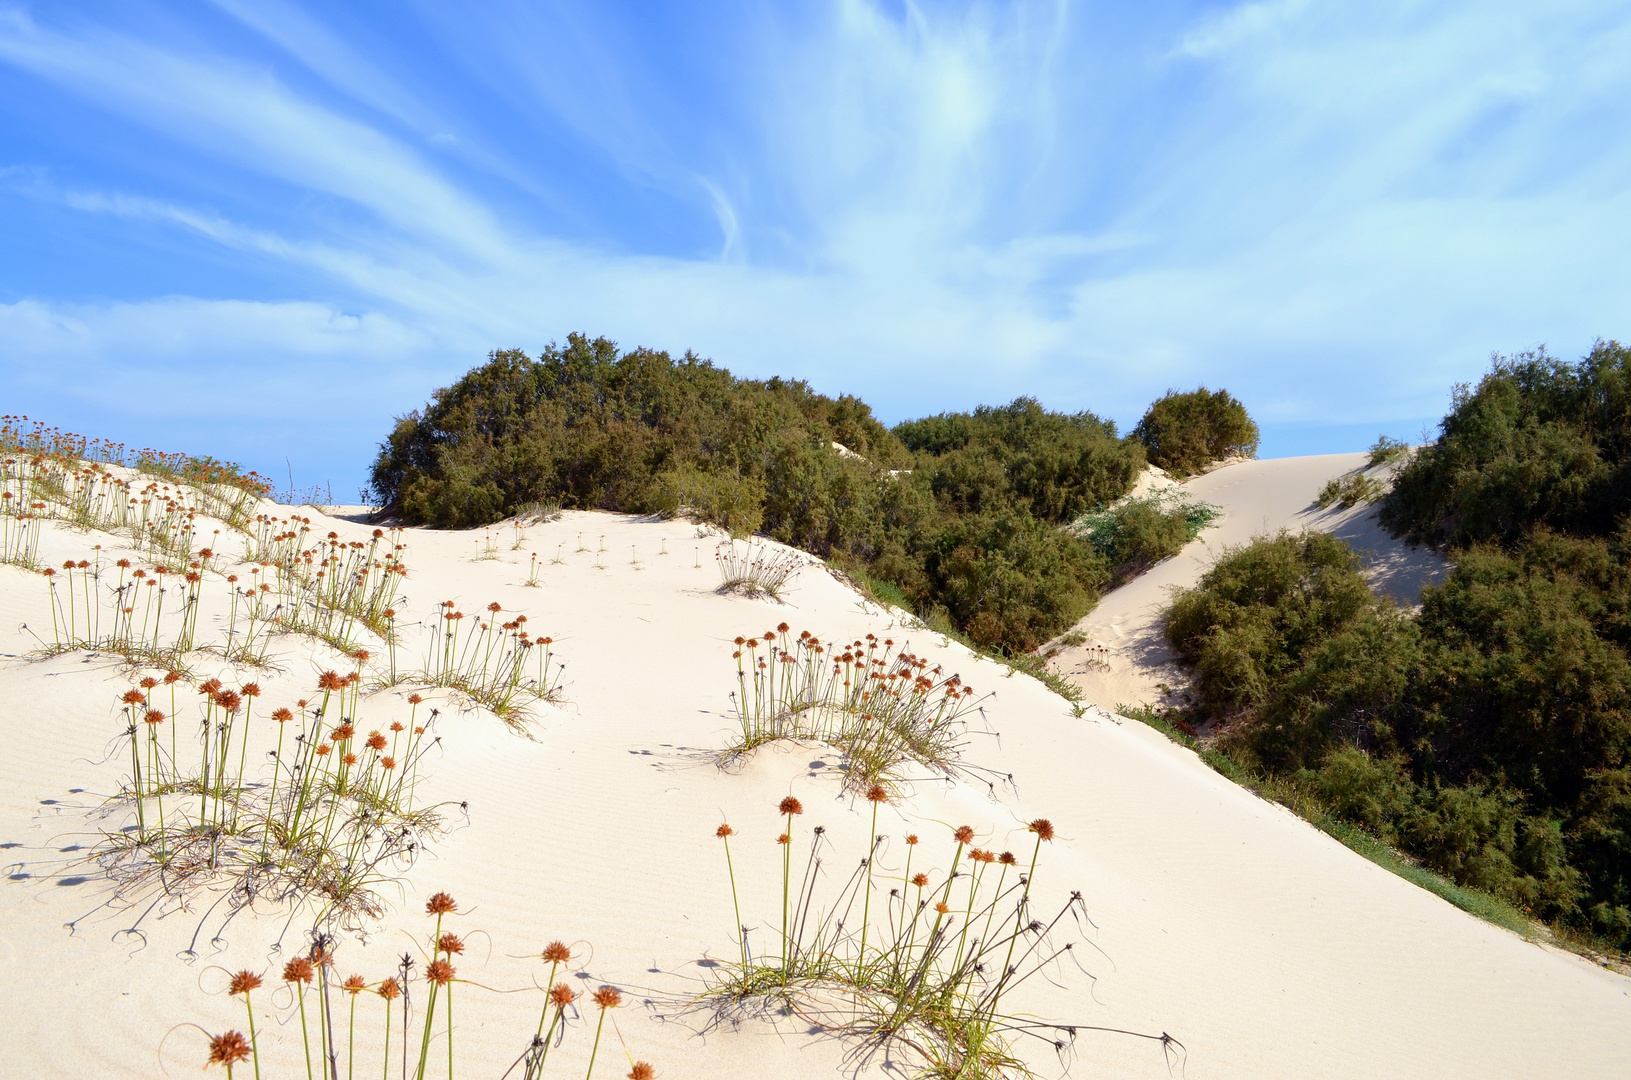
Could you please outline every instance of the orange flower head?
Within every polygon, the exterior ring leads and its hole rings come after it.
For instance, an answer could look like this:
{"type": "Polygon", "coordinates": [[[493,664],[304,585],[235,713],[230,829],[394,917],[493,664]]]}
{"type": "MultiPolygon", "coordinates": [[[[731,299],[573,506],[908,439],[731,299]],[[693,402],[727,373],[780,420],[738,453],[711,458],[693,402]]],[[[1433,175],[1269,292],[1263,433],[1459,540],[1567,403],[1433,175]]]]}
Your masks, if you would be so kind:
{"type": "Polygon", "coordinates": [[[292,711],[285,707],[275,710],[272,714],[272,718],[279,723],[287,723],[293,719],[292,711]]]}
{"type": "Polygon", "coordinates": [[[157,725],[163,722],[167,718],[162,711],[150,709],[145,714],[144,721],[149,725],[157,725]]]}
{"type": "Polygon", "coordinates": [[[965,825],[957,828],[954,832],[954,837],[958,843],[963,844],[969,843],[973,840],[975,835],[973,829],[969,826],[965,825]]]}
{"type": "Polygon", "coordinates": [[[437,915],[452,913],[456,910],[456,902],[447,892],[437,892],[430,897],[426,905],[426,914],[437,915]]]}
{"type": "Polygon", "coordinates": [[[1048,819],[1038,818],[1028,824],[1027,828],[1042,840],[1051,842],[1055,837],[1054,827],[1048,819]]]}
{"type": "Polygon", "coordinates": [[[343,756],[342,761],[345,766],[354,766],[358,760],[355,754],[348,752],[343,756]]]}
{"type": "Polygon", "coordinates": [[[158,685],[158,681],[151,677],[144,677],[138,685],[144,690],[150,690],[158,685]]]}
{"type": "Polygon", "coordinates": [[[236,1031],[229,1031],[224,1034],[212,1037],[210,1041],[210,1055],[208,1064],[222,1064],[228,1066],[250,1058],[251,1049],[245,1036],[236,1031]]]}
{"type": "Polygon", "coordinates": [[[550,1001],[556,1005],[558,1009],[570,1004],[575,1000],[576,994],[570,986],[564,982],[556,985],[549,993],[550,1001]]]}
{"type": "Polygon", "coordinates": [[[795,797],[789,796],[780,801],[779,808],[779,812],[784,815],[800,815],[804,812],[801,802],[795,797]]]}
{"type": "Polygon", "coordinates": [[[1017,860],[1014,854],[1009,851],[1005,851],[997,858],[1000,864],[1006,866],[1016,865],[1017,860]]]}
{"type": "Polygon", "coordinates": [[[120,699],[122,703],[129,705],[139,705],[145,702],[145,696],[139,689],[132,689],[125,692],[120,699]]]}
{"type": "Polygon", "coordinates": [[[393,733],[397,733],[406,729],[399,721],[393,721],[389,728],[393,733]]]}
{"type": "Polygon", "coordinates": [[[716,828],[716,837],[721,839],[734,835],[734,831],[727,823],[723,823],[716,828]]]}
{"type": "Polygon", "coordinates": [[[916,887],[921,888],[927,885],[929,880],[927,875],[920,872],[911,878],[911,883],[916,887]]]}
{"type": "Polygon", "coordinates": [[[543,960],[556,964],[570,962],[571,954],[567,944],[557,940],[549,943],[544,949],[541,955],[543,960]]]}
{"type": "Polygon", "coordinates": [[[366,982],[361,975],[354,974],[346,979],[342,984],[342,989],[354,996],[366,988],[366,982]]]}
{"type": "Polygon", "coordinates": [[[419,693],[414,693],[409,695],[407,700],[410,705],[416,705],[423,702],[423,698],[419,693]]]}
{"type": "Polygon", "coordinates": [[[332,747],[326,743],[318,746],[315,752],[320,757],[328,757],[332,752],[332,747]]]}
{"type": "Polygon", "coordinates": [[[262,691],[259,685],[254,682],[243,684],[239,692],[243,697],[254,698],[261,696],[262,691]]]}
{"type": "Polygon", "coordinates": [[[426,969],[426,980],[439,986],[444,986],[453,980],[456,971],[447,960],[435,960],[426,969]]]}
{"type": "Polygon", "coordinates": [[[642,1060],[634,1064],[629,1074],[627,1074],[628,1080],[653,1080],[655,1073],[652,1065],[642,1060]]]}
{"type": "Polygon", "coordinates": [[[592,994],[592,999],[597,1006],[603,1010],[618,1007],[621,1003],[621,995],[618,990],[610,986],[602,986],[592,994]]]}
{"type": "Polygon", "coordinates": [[[395,978],[387,978],[378,988],[376,992],[383,998],[389,1002],[394,1000],[401,995],[401,990],[400,986],[395,978]]]}
{"type": "Polygon", "coordinates": [[[906,843],[909,845],[914,846],[919,843],[919,837],[915,834],[909,834],[906,838],[906,843]]]}
{"type": "Polygon", "coordinates": [[[437,950],[451,954],[462,955],[464,948],[461,938],[450,932],[441,935],[437,942],[437,950]]]}
{"type": "Polygon", "coordinates": [[[230,995],[247,994],[253,990],[261,987],[263,983],[261,977],[251,971],[243,970],[232,976],[229,988],[230,995]]]}
{"type": "Polygon", "coordinates": [[[935,903],[935,910],[938,914],[943,915],[947,914],[950,910],[947,904],[944,901],[935,903]]]}
{"type": "Polygon", "coordinates": [[[366,744],[368,748],[377,752],[383,751],[387,745],[387,739],[381,734],[375,731],[368,739],[366,744]]]}
{"type": "Polygon", "coordinates": [[[875,784],[868,788],[866,795],[867,800],[874,803],[888,802],[888,794],[884,787],[880,785],[875,784]]]}
{"type": "Polygon", "coordinates": [[[777,841],[778,845],[786,845],[790,844],[791,839],[789,834],[783,833],[778,836],[777,841]]]}
{"type": "Polygon", "coordinates": [[[298,957],[287,962],[283,970],[283,980],[292,983],[308,983],[312,981],[315,970],[311,961],[303,957],[298,957]]]}

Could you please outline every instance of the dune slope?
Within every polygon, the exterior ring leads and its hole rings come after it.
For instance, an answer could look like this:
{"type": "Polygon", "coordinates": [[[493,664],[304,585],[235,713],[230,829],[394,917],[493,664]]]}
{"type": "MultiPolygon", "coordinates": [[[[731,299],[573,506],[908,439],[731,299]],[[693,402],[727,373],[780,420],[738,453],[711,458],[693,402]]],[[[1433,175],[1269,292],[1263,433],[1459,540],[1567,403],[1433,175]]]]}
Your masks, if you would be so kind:
{"type": "MultiPolygon", "coordinates": [[[[1619,1076],[1631,1051],[1631,981],[1484,924],[1377,868],[1285,812],[1235,787],[1156,733],[1098,710],[1081,719],[1041,686],[866,602],[814,563],[801,569],[781,602],[717,594],[713,539],[682,523],[574,513],[531,530],[521,551],[498,529],[496,558],[482,560],[482,534],[408,531],[407,621],[426,619],[439,601],[525,613],[567,664],[561,703],[537,706],[526,738],[447,691],[427,691],[443,740],[423,771],[429,799],[441,803],[450,829],[381,893],[386,910],[341,939],[338,972],[383,977],[428,929],[422,905],[438,889],[458,898],[457,928],[471,945],[461,963],[457,1029],[460,1075],[500,1076],[524,1047],[538,1010],[539,950],[554,937],[574,944],[573,986],[619,985],[626,997],[601,1048],[595,1076],[623,1076],[634,1057],[654,1062],[662,1078],[890,1076],[891,1053],[862,1055],[795,1016],[724,1022],[687,1002],[707,987],[714,959],[733,956],[731,897],[715,826],[730,821],[745,922],[761,931],[774,923],[779,900],[776,802],[793,793],[807,808],[797,827],[825,826],[838,866],[866,849],[869,805],[844,794],[835,754],[819,746],[774,745],[725,770],[712,757],[732,731],[733,639],[787,623],[831,641],[890,635],[994,695],[969,733],[966,760],[1011,781],[993,786],[916,775],[879,817],[880,868],[899,868],[907,831],[923,835],[927,863],[943,872],[951,828],[968,823],[991,849],[1030,850],[1024,822],[1045,815],[1060,829],[1036,875],[1038,907],[1052,908],[1080,889],[1093,922],[1075,960],[1030,985],[1015,1006],[1083,1026],[1067,1060],[1076,1075],[1235,1077],[1619,1076]],[[1180,1049],[1088,1027],[1173,1035],[1180,1049]],[[540,554],[539,588],[526,587],[531,552],[540,554]]],[[[0,565],[0,674],[7,753],[0,755],[0,830],[10,877],[0,895],[0,1019],[13,1075],[182,1076],[204,1063],[203,1029],[242,1027],[242,1001],[225,996],[226,970],[275,971],[303,939],[286,908],[250,906],[228,920],[220,894],[118,896],[87,855],[119,821],[98,811],[121,778],[119,698],[133,674],[108,656],[29,657],[49,616],[42,578],[0,565]]],[[[199,654],[194,676],[260,680],[265,709],[311,695],[318,673],[346,661],[308,638],[279,639],[275,669],[247,674],[199,654]]],[[[300,1074],[300,1036],[287,992],[267,988],[256,1003],[267,1077],[300,1074]]],[[[1288,508],[1329,464],[1235,466],[1197,480],[1197,495],[1217,501],[1263,466],[1288,508]]],[[[41,560],[57,563],[121,541],[48,525],[41,560]]],[[[575,1025],[546,1075],[582,1075],[593,1026],[575,1025]]],[[[405,713],[405,686],[366,695],[358,726],[378,726],[405,713]]],[[[1224,526],[1255,531],[1280,519],[1241,500],[1224,526]]],[[[306,512],[320,530],[362,540],[368,528],[306,512]]],[[[1063,1068],[1050,1047],[1026,1051],[1044,1076],[1063,1068]]],[[[428,645],[421,627],[398,653],[412,658],[428,645]]]]}

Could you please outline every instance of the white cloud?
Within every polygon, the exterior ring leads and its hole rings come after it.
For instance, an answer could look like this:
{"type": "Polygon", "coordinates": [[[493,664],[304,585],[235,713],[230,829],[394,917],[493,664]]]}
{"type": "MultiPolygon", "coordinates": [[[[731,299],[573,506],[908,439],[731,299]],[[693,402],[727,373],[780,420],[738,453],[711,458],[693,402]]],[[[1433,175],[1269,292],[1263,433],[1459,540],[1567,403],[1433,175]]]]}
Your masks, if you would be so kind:
{"type": "MultiPolygon", "coordinates": [[[[624,241],[566,240],[495,201],[378,126],[242,61],[105,34],[50,30],[15,12],[0,15],[0,57],[230,166],[359,207],[363,217],[272,212],[252,225],[188,199],[57,188],[12,177],[19,190],[87,212],[165,223],[228,249],[287,263],[334,285],[332,302],[264,303],[168,298],[100,305],[36,299],[0,309],[0,349],[19,364],[0,379],[42,394],[60,378],[53,356],[91,366],[108,385],[61,392],[117,397],[120,371],[169,385],[209,357],[245,366],[259,400],[301,410],[315,378],[336,399],[369,402],[360,447],[383,435],[383,423],[496,347],[536,348],[574,328],[675,351],[691,347],[746,374],[793,374],[866,397],[892,418],[1037,392],[1056,408],[1093,408],[1129,420],[1169,384],[1227,384],[1266,421],[1385,419],[1436,414],[1450,382],[1476,374],[1487,351],[1549,342],[1565,356],[1622,327],[1631,208],[1626,17],[1581,5],[1350,8],[1313,2],[1244,4],[1180,33],[1148,57],[1140,86],[1156,133],[1100,120],[1102,87],[1069,59],[1082,46],[1065,5],[972,6],[954,14],[910,4],[899,20],[864,0],[839,0],[812,21],[759,26],[740,78],[741,126],[693,140],[657,126],[651,91],[587,21],[513,8],[482,74],[493,87],[556,113],[622,170],[693,210],[719,243],[694,255],[646,253],[624,241]],[[553,36],[564,61],[540,63],[540,42],[553,36]],[[1172,96],[1198,79],[1205,93],[1172,96]]],[[[271,26],[233,0],[222,0],[369,109],[388,113],[407,97],[387,71],[366,67],[347,78],[345,47],[312,19],[271,26]]],[[[499,34],[475,15],[469,34],[499,34]]]]}

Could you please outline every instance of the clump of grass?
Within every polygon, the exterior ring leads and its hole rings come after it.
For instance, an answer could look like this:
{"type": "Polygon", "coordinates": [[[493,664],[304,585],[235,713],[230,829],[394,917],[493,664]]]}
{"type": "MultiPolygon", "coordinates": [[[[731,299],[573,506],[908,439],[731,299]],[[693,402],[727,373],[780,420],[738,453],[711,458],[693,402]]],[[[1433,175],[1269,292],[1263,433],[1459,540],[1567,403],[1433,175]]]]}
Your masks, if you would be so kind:
{"type": "MultiPolygon", "coordinates": [[[[358,973],[338,978],[339,941],[332,933],[313,929],[309,946],[285,963],[280,976],[290,993],[286,1023],[298,1021],[302,1033],[301,1058],[308,1080],[344,1074],[348,1080],[374,1076],[412,1078],[441,1075],[444,1057],[448,1080],[458,1077],[452,1006],[454,986],[483,987],[458,976],[466,951],[465,938],[447,928],[446,920],[463,914],[451,894],[438,891],[428,899],[424,912],[435,921],[420,959],[409,952],[391,974],[373,981],[358,973]],[[331,990],[349,996],[344,1034],[333,1018],[331,990]],[[420,982],[426,987],[421,1016],[415,1017],[413,986],[420,982]],[[364,1046],[360,1061],[357,1042],[359,1008],[363,1009],[364,1046]],[[366,1037],[366,1027],[377,1023],[382,1038],[376,1043],[366,1037]],[[400,1041],[393,1042],[393,1027],[400,1027],[400,1041]],[[445,1032],[445,1048],[437,1044],[439,1032],[445,1032]],[[310,1021],[310,1012],[316,1012],[316,1032],[310,1021]],[[400,1024],[392,1019],[400,1007],[400,1024]],[[368,1060],[377,1046],[378,1059],[368,1060]]],[[[580,994],[554,977],[573,956],[567,946],[557,940],[542,950],[541,958],[551,966],[541,989],[544,997],[537,1031],[526,1038],[525,1047],[503,1076],[519,1073],[523,1080],[542,1080],[551,1048],[560,1045],[572,1024],[585,1020],[575,1006],[580,994]]],[[[247,1039],[237,1030],[210,1037],[208,1065],[224,1064],[230,1078],[233,1065],[252,1059],[256,1077],[261,1076],[261,1059],[255,1032],[255,1009],[249,995],[264,984],[261,975],[245,970],[230,976],[229,996],[244,996],[250,1034],[247,1039]]],[[[622,994],[615,986],[603,985],[590,996],[599,1010],[585,1080],[592,1080],[608,1012],[622,1004],[622,994]]],[[[651,1064],[631,1061],[631,1079],[652,1080],[655,1074],[651,1064]]]]}
{"type": "Polygon", "coordinates": [[[827,644],[805,630],[794,639],[786,622],[760,636],[736,638],[737,689],[733,696],[742,735],[727,751],[739,755],[778,738],[827,742],[843,752],[850,786],[859,790],[890,778],[909,759],[948,776],[959,771],[965,717],[984,701],[956,675],[875,634],[843,645],[827,644]]]}
{"type": "Polygon", "coordinates": [[[1322,510],[1334,505],[1343,510],[1377,501],[1387,494],[1390,486],[1362,471],[1355,471],[1328,481],[1316,498],[1316,505],[1322,510]]]}
{"type": "Polygon", "coordinates": [[[557,700],[565,664],[553,658],[551,637],[533,637],[527,629],[527,616],[519,613],[505,620],[503,607],[495,602],[488,605],[484,615],[469,615],[457,609],[454,601],[444,601],[436,610],[430,644],[423,670],[406,676],[409,682],[458,690],[519,730],[525,719],[524,702],[557,700]]]}
{"type": "MultiPolygon", "coordinates": [[[[1092,979],[1074,949],[1086,939],[1063,940],[1067,932],[1092,925],[1081,892],[1071,892],[1064,904],[1045,913],[1038,905],[1035,884],[1041,850],[1056,837],[1053,825],[1043,818],[1029,823],[1031,852],[984,851],[973,829],[965,825],[950,832],[951,860],[939,869],[922,860],[913,872],[920,837],[907,835],[905,866],[895,871],[879,864],[888,840],[876,832],[876,813],[889,796],[880,785],[865,793],[872,808],[871,845],[833,895],[817,895],[833,852],[821,825],[811,829],[802,873],[794,873],[790,856],[798,800],[789,798],[778,807],[783,830],[778,838],[784,906],[776,937],[754,946],[738,914],[739,961],[719,966],[717,984],[701,997],[723,1017],[767,1008],[791,1011],[825,1029],[887,1047],[915,1065],[920,1076],[990,1080],[1033,1075],[1015,1052],[1017,1041],[1029,1036],[1065,1054],[1081,1031],[1115,1029],[1043,1020],[1011,1012],[1007,1003],[1015,989],[1038,976],[1057,982],[1072,966],[1092,979]]],[[[1171,1036],[1121,1032],[1159,1043],[1171,1061],[1184,1050],[1171,1036]]],[[[734,832],[727,824],[715,831],[725,842],[734,903],[740,911],[728,843],[734,832]]]]}
{"type": "Polygon", "coordinates": [[[1377,440],[1368,450],[1368,468],[1375,468],[1381,465],[1400,460],[1408,456],[1411,449],[1410,445],[1404,441],[1391,438],[1385,435],[1380,435],[1377,440]]]}
{"type": "Polygon", "coordinates": [[[715,555],[720,577],[719,593],[735,593],[749,597],[766,596],[779,600],[782,590],[803,564],[803,559],[793,551],[750,542],[739,545],[736,540],[719,545],[715,555]]]}

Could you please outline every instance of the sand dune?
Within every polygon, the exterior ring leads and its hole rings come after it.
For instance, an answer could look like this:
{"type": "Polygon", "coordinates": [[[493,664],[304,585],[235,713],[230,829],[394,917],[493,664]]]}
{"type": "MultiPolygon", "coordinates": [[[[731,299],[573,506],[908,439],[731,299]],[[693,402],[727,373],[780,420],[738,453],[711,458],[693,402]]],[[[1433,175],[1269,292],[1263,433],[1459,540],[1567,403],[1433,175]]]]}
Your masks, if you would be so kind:
{"type": "Polygon", "coordinates": [[[1175,588],[1192,586],[1224,549],[1282,529],[1327,531],[1349,542],[1364,557],[1372,585],[1405,606],[1416,603],[1423,586],[1439,580],[1449,567],[1437,554],[1396,541],[1378,525],[1374,506],[1319,509],[1315,499],[1328,480],[1364,466],[1368,455],[1355,453],[1235,462],[1191,479],[1180,488],[1194,498],[1221,508],[1222,516],[1179,554],[1109,594],[1074,628],[1087,634],[1087,644],[1059,651],[1051,664],[1083,689],[1086,699],[1112,710],[1118,705],[1161,701],[1164,687],[1179,687],[1183,678],[1162,635],[1158,617],[1175,588]]]}
{"type": "MultiPolygon", "coordinates": [[[[594,1075],[623,1076],[630,1056],[655,1062],[662,1078],[893,1076],[889,1054],[863,1056],[797,1018],[722,1024],[689,1001],[707,986],[713,959],[733,956],[731,896],[714,827],[732,823],[745,922],[764,929],[779,905],[775,803],[791,792],[808,807],[800,826],[825,825],[835,852],[865,851],[869,806],[844,794],[835,754],[819,746],[776,745],[727,770],[712,757],[732,731],[733,638],[787,623],[830,640],[892,635],[994,696],[971,731],[966,759],[1013,781],[995,788],[918,776],[878,821],[895,843],[878,860],[896,868],[909,830],[937,845],[966,822],[995,850],[1025,845],[1024,821],[1046,815],[1060,830],[1036,878],[1042,908],[1081,890],[1095,925],[1080,964],[1028,985],[1017,1007],[1081,1024],[1072,1074],[1141,1077],[1616,1077],[1631,1058],[1631,981],[1480,922],[1370,864],[1283,811],[1235,787],[1151,730],[1097,710],[1080,719],[1044,687],[870,605],[814,563],[801,570],[781,602],[715,593],[714,539],[687,525],[577,512],[531,531],[521,551],[499,530],[498,558],[478,561],[483,534],[408,531],[408,615],[424,619],[439,601],[525,613],[567,663],[562,702],[538,707],[528,739],[443,690],[426,694],[446,712],[424,784],[454,825],[387,890],[388,911],[341,941],[338,970],[379,978],[426,932],[425,897],[444,889],[459,899],[458,930],[472,943],[459,976],[509,994],[461,986],[457,1027],[461,1076],[500,1076],[524,1047],[538,1012],[539,948],[554,937],[575,943],[577,982],[625,989],[594,1075]],[[1170,1059],[1158,1044],[1085,1026],[1173,1035],[1184,1048],[1170,1059]],[[543,556],[539,588],[525,587],[530,552],[543,556]]],[[[11,876],[0,896],[0,1028],[7,1037],[7,1076],[188,1076],[204,1062],[203,1029],[242,1026],[242,1002],[225,995],[226,970],[269,971],[302,941],[286,909],[247,909],[226,922],[215,894],[145,909],[151,894],[117,900],[98,868],[81,861],[115,820],[98,814],[120,779],[118,696],[132,680],[116,660],[79,654],[27,659],[49,617],[42,578],[0,566],[0,670],[7,752],[0,756],[0,832],[11,876]]],[[[1343,457],[1236,465],[1193,481],[1195,493],[1228,509],[1211,547],[1296,519],[1343,457]]],[[[1094,618],[1132,642],[1161,589],[1192,574],[1200,556],[1190,551],[1108,598],[1094,618]]],[[[336,654],[305,638],[281,638],[274,671],[259,673],[266,709],[307,695],[336,654]]],[[[300,1036],[285,993],[261,995],[258,1022],[269,1077],[298,1075],[300,1036]]],[[[41,559],[59,561],[118,540],[49,525],[41,559]]],[[[592,1033],[578,1026],[550,1062],[550,1075],[582,1075],[592,1033]]],[[[359,727],[402,715],[404,687],[365,697],[359,727]]],[[[312,515],[320,530],[362,539],[367,526],[312,515]]],[[[1032,1048],[1043,1076],[1063,1071],[1051,1050],[1032,1048]]],[[[197,676],[248,677],[199,660],[197,676]]],[[[422,630],[401,651],[410,656],[426,645],[422,630]]]]}

